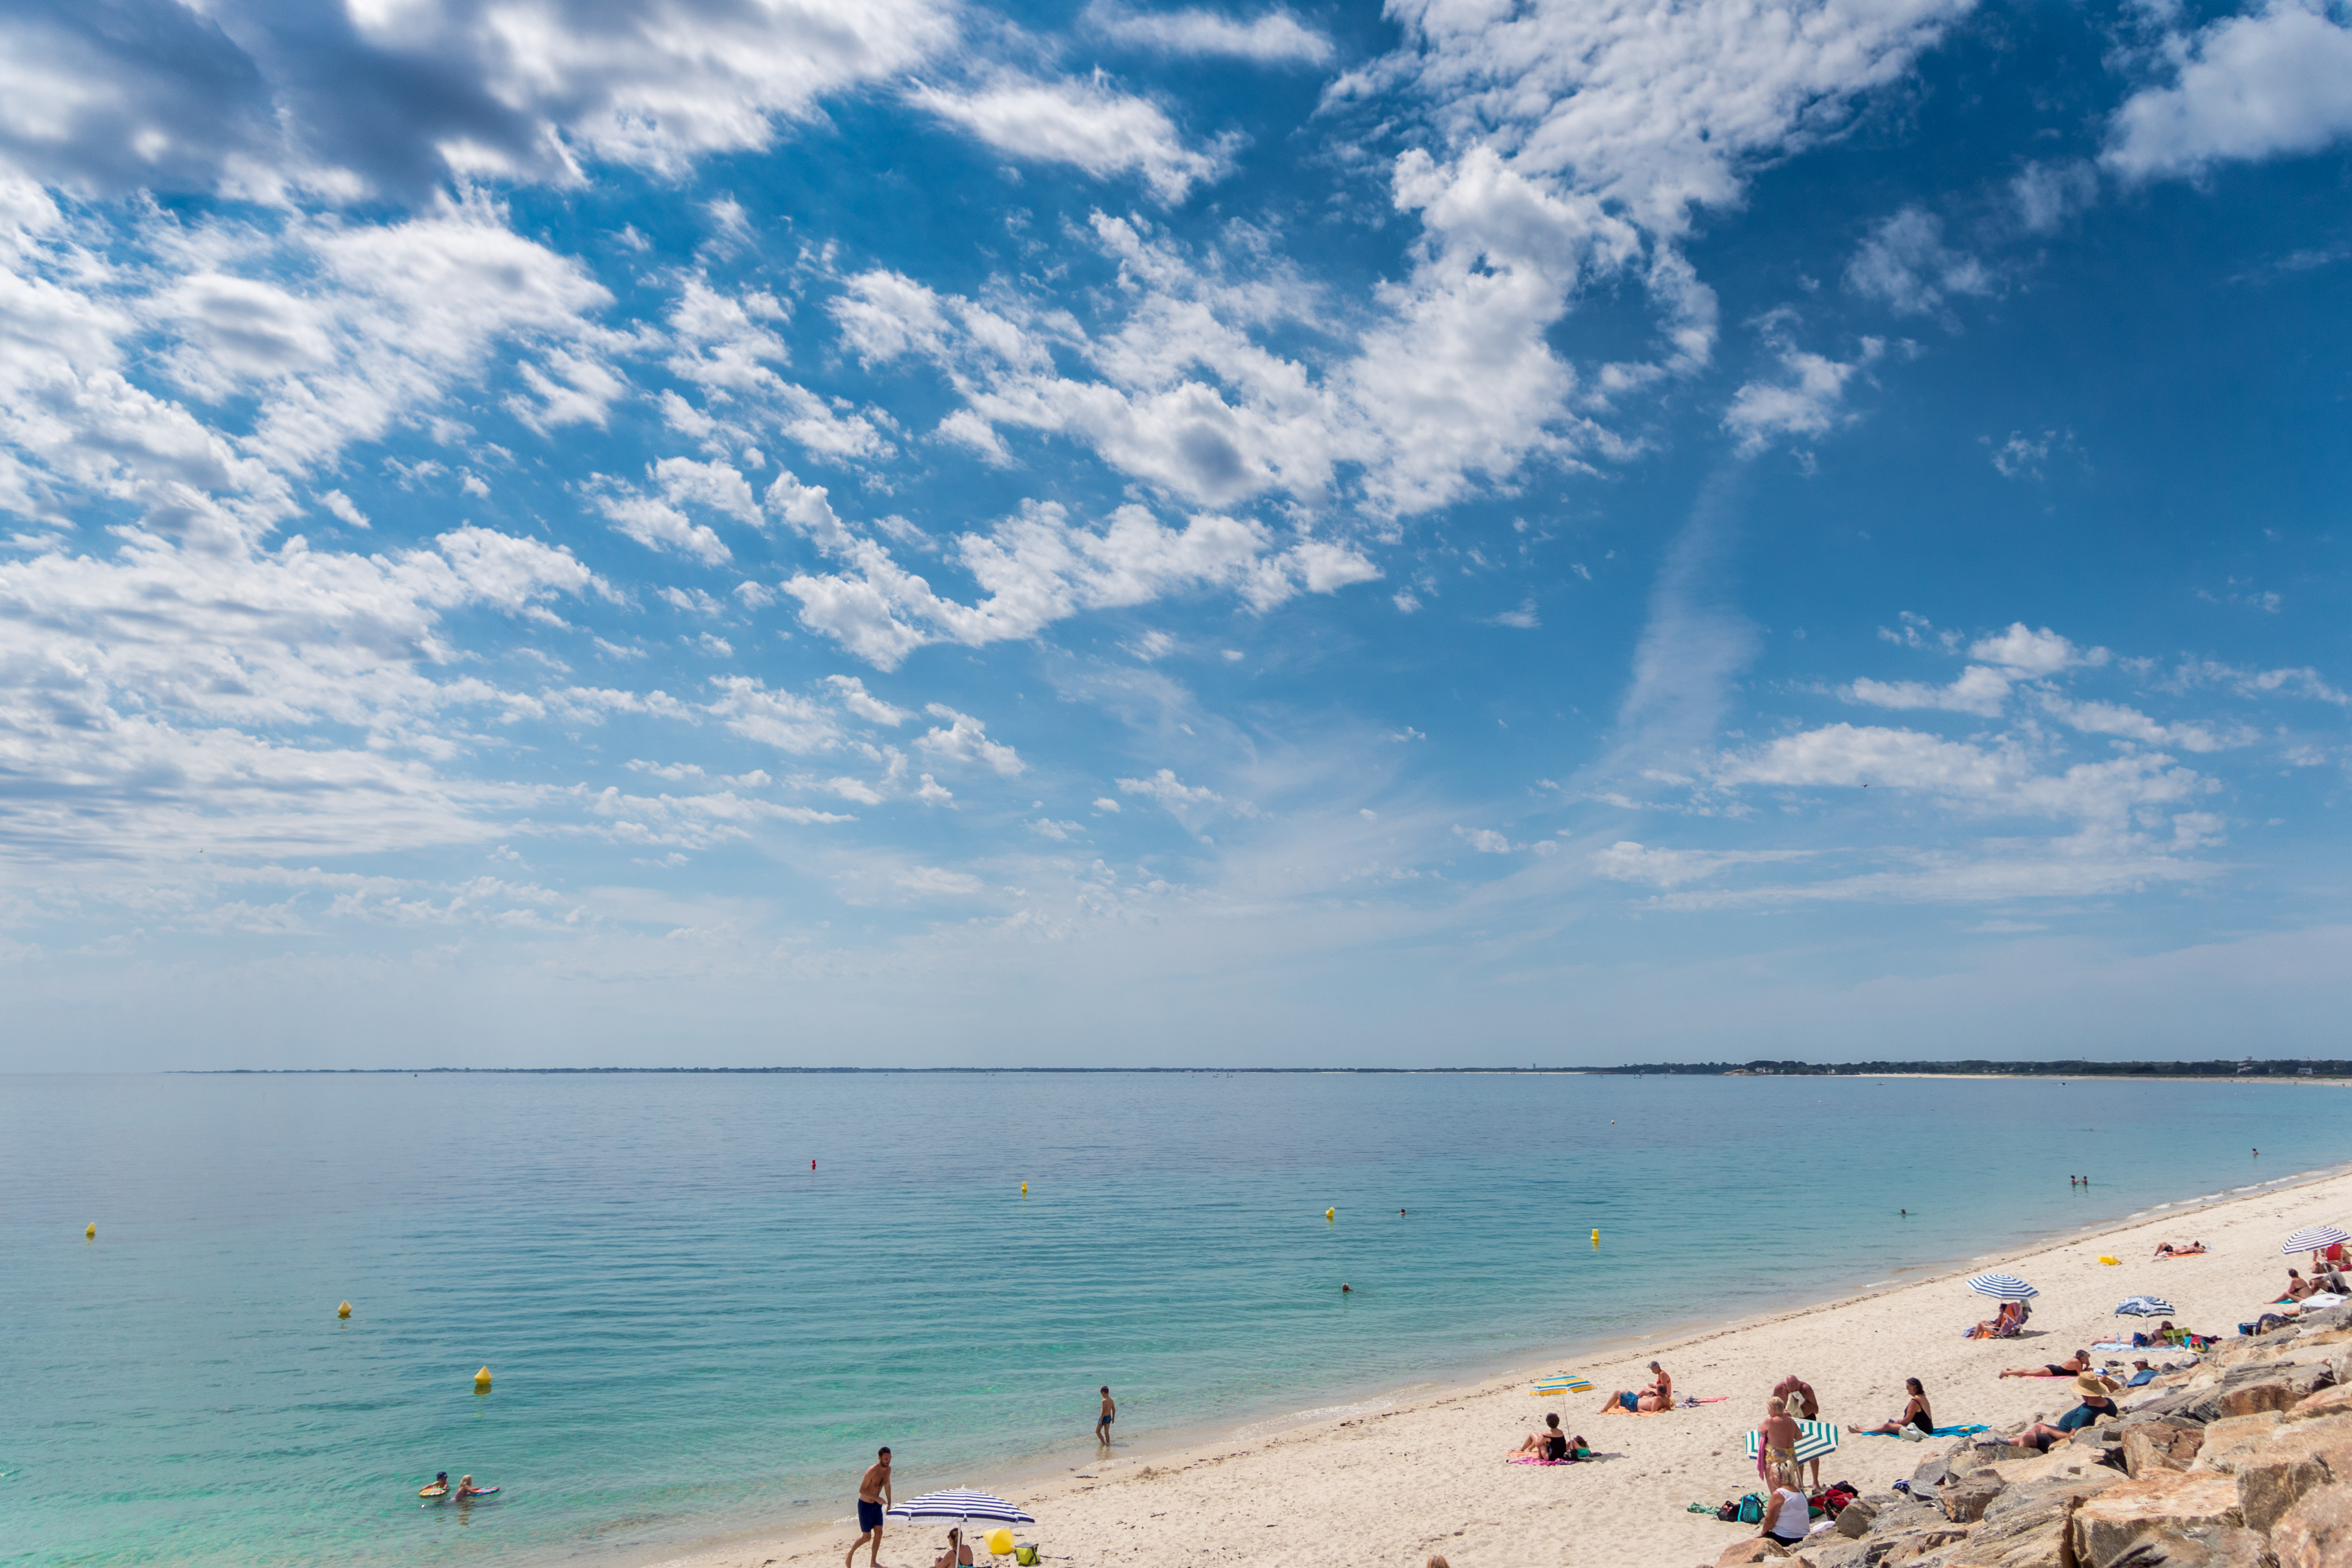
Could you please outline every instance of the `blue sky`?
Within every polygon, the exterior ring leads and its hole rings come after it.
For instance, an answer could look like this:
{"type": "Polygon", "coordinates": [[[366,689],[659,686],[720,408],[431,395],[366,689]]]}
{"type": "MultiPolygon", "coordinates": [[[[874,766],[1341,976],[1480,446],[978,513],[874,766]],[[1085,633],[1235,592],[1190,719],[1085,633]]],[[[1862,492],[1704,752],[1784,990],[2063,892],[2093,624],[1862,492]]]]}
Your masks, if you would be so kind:
{"type": "Polygon", "coordinates": [[[1,1067],[1572,1062],[1767,1057],[2338,1055],[2347,993],[2347,407],[2352,352],[2352,16],[2342,6],[1404,0],[1370,6],[989,5],[955,0],[214,0],[10,6],[0,27],[0,877],[1,1067]]]}

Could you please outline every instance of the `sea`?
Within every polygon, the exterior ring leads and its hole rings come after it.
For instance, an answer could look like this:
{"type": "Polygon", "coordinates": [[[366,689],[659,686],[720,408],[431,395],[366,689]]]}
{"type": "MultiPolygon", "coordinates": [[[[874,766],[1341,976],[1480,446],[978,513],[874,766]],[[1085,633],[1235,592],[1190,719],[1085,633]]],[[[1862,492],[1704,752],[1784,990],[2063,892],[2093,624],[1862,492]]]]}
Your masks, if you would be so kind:
{"type": "MultiPolygon", "coordinates": [[[[899,1495],[1089,1465],[1099,1385],[1114,1389],[1119,1457],[1518,1368],[1570,1372],[1594,1352],[1952,1268],[2001,1251],[2172,1205],[2193,1240],[2198,1204],[2339,1166],[2348,1158],[2346,1089],[2326,1084],[1886,1078],[1012,1071],[917,1073],[478,1073],[0,1077],[0,1564],[646,1563],[748,1531],[844,1519],[876,1447],[894,1447],[899,1495]],[[416,1490],[441,1469],[503,1490],[472,1508],[420,1503],[416,1490]]],[[[1954,1329],[1981,1312],[1954,1281],[1954,1329]]]]}

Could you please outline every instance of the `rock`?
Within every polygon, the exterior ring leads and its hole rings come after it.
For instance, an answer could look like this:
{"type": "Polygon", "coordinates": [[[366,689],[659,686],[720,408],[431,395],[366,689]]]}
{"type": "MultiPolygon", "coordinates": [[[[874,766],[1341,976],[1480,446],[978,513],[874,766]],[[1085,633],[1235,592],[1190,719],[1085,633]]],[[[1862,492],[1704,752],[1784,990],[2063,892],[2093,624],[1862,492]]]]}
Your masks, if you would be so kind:
{"type": "Polygon", "coordinates": [[[1951,1469],[1949,1456],[1937,1456],[1925,1461],[1918,1466],[1910,1479],[1915,1487],[1933,1487],[1941,1485],[1951,1469]]]}
{"type": "Polygon", "coordinates": [[[1867,1552],[1863,1542],[1840,1536],[1832,1535],[1813,1538],[1797,1549],[1797,1559],[1811,1568],[1866,1568],[1867,1552]]]}
{"type": "Polygon", "coordinates": [[[2207,1436],[2205,1429],[2180,1422],[2155,1420],[2131,1423],[2121,1429],[2124,1468],[2135,1479],[2150,1469],[2185,1469],[2196,1458],[2207,1436]]]}
{"type": "Polygon", "coordinates": [[[2138,1539],[2155,1531],[2189,1531],[2203,1527],[2243,1528],[2234,1478],[2217,1474],[2160,1472],[2151,1477],[2120,1481],[2081,1504],[2071,1519],[2073,1549],[2077,1562],[2086,1568],[2114,1568],[2138,1539]]]}
{"type": "Polygon", "coordinates": [[[1839,1514],[1834,1526],[1835,1533],[1843,1539],[1854,1539],[1867,1533],[1877,1516],[1877,1510],[1866,1501],[1857,1499],[1847,1505],[1839,1514]]]}
{"type": "Polygon", "coordinates": [[[2242,1457],[2267,1444],[2278,1428],[2283,1417],[2274,1411],[2254,1415],[2227,1418],[2212,1423],[2204,1429],[2201,1443],[2190,1468],[2199,1472],[2215,1471],[2233,1473],[2242,1457]]]}
{"type": "Polygon", "coordinates": [[[2266,1532],[2305,1496],[2332,1484],[2352,1482],[2352,1415],[2328,1420],[2282,1426],[2269,1443],[2242,1456],[2235,1466],[2241,1505],[2248,1528],[2266,1532]]]}
{"type": "Polygon", "coordinates": [[[2314,1393],[2293,1406],[2286,1414],[2287,1420],[2301,1422],[2352,1414],[2352,1385],[2347,1385],[2339,1380],[2337,1384],[2314,1393]]]}
{"type": "Polygon", "coordinates": [[[2127,1423],[2132,1416],[2140,1416],[2203,1424],[2206,1418],[2194,1413],[2207,1390],[2194,1384],[2130,1407],[2126,1414],[2127,1423]]]}
{"type": "Polygon", "coordinates": [[[1907,1537],[1901,1545],[1879,1560],[1878,1568],[1899,1568],[1942,1548],[1969,1539],[1969,1531],[1963,1526],[1918,1532],[1907,1537]]]}
{"type": "Polygon", "coordinates": [[[2308,1493],[2273,1526],[2270,1542],[2280,1568],[2345,1568],[2352,1563],[2352,1484],[2337,1483],[2308,1493]]]}
{"type": "Polygon", "coordinates": [[[2190,1413],[2208,1422],[2286,1409],[2334,1382],[2330,1369],[2324,1364],[2310,1366],[2269,1366],[2236,1369],[2226,1374],[2221,1386],[2203,1394],[2191,1408],[2190,1413]]]}
{"type": "Polygon", "coordinates": [[[2111,1568],[2276,1568],[2265,1537],[2251,1530],[2225,1527],[2201,1527],[2189,1531],[2152,1530],[2142,1535],[2111,1568]]]}
{"type": "Polygon", "coordinates": [[[1970,1523],[1982,1517],[1987,1508],[2004,1488],[2005,1484],[1998,1473],[1986,1467],[1948,1483],[1940,1490],[1939,1497],[1946,1520],[1957,1523],[1970,1523]]]}

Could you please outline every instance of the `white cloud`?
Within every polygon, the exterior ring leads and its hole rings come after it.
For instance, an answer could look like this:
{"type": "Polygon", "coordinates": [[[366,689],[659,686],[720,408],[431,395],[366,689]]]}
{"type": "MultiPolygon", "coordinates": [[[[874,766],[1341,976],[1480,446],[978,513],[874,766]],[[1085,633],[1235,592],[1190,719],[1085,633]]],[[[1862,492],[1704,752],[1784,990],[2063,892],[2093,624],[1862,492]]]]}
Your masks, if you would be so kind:
{"type": "Polygon", "coordinates": [[[1507,854],[1517,848],[1504,834],[1489,828],[1466,829],[1456,824],[1453,829],[1454,834],[1465,840],[1475,852],[1490,854],[1507,854]]]}
{"type": "Polygon", "coordinates": [[[955,7],[942,0],[670,0],[657,7],[616,7],[576,0],[353,0],[332,48],[321,47],[301,7],[236,6],[222,20],[174,5],[142,6],[132,27],[75,8],[0,16],[0,58],[16,62],[0,110],[0,153],[48,178],[125,187],[161,184],[273,198],[290,187],[339,199],[384,193],[406,196],[473,176],[578,184],[587,161],[621,162],[674,179],[701,154],[767,147],[778,119],[807,119],[824,95],[911,70],[955,40],[955,7]]]}
{"type": "Polygon", "coordinates": [[[2218,163],[2315,151],[2352,133],[2352,26],[2337,20],[2327,5],[2308,0],[2272,0],[2255,11],[2213,22],[2193,36],[2172,35],[2165,49],[2175,78],[2170,85],[2143,89],[2120,105],[2111,122],[2104,163],[2129,179],[2186,176],[2218,163]]]}
{"type": "Polygon", "coordinates": [[[1143,13],[1107,0],[1093,0],[1080,18],[1087,26],[1118,42],[1176,56],[1232,58],[1268,64],[1323,64],[1335,52],[1329,37],[1301,22],[1286,9],[1273,9],[1244,21],[1220,12],[1196,8],[1143,13]]]}
{"type": "Polygon", "coordinates": [[[918,82],[908,91],[912,101],[1014,157],[1071,164],[1098,178],[1130,173],[1139,174],[1162,203],[1181,203],[1195,183],[1214,180],[1226,170],[1226,149],[1205,153],[1192,149],[1165,111],[1147,99],[1115,91],[1099,72],[1091,79],[1046,81],[1013,75],[970,91],[950,90],[918,82]]]}
{"type": "Polygon", "coordinates": [[[2080,649],[2064,637],[2045,628],[2035,631],[2020,621],[1996,636],[1979,639],[1969,648],[1970,658],[2003,667],[2027,676],[2047,676],[2077,666],[2103,667],[2111,658],[2105,647],[2080,649]]]}
{"type": "Polygon", "coordinates": [[[1726,868],[1740,865],[1795,862],[1810,858],[1810,852],[1792,850],[1742,851],[1705,851],[1648,847],[1636,841],[1620,841],[1592,856],[1591,865],[1597,874],[1615,880],[1645,883],[1665,889],[1713,877],[1726,868]]]}
{"type": "Polygon", "coordinates": [[[1917,206],[1906,206],[1877,225],[1846,267],[1846,286],[1865,297],[1879,300],[1899,314],[1942,314],[1948,295],[1983,295],[1993,291],[1992,278],[1979,259],[1943,244],[1941,219],[1917,206]]]}
{"type": "Polygon", "coordinates": [[[371,527],[370,518],[341,489],[331,489],[321,494],[318,499],[334,516],[351,526],[364,530],[371,527]]]}
{"type": "Polygon", "coordinates": [[[925,710],[932,717],[948,721],[948,728],[934,727],[915,742],[917,748],[939,758],[964,763],[985,765],[1003,778],[1020,776],[1025,766],[1013,747],[988,740],[983,721],[939,703],[930,703],[925,710]]]}
{"type": "Polygon", "coordinates": [[[1938,709],[1997,718],[2001,712],[2011,689],[2011,677],[2003,671],[1972,664],[1950,685],[1938,687],[1913,681],[1887,683],[1865,678],[1854,680],[1839,690],[1847,701],[1895,709],[1938,709]]]}
{"type": "Polygon", "coordinates": [[[2080,160],[2061,163],[2031,163],[2010,182],[2020,225],[2030,234],[2047,234],[2055,231],[2071,214],[2089,206],[2097,198],[2098,180],[2095,169],[2087,163],[2080,160]]]}
{"type": "Polygon", "coordinates": [[[1864,337],[1856,360],[1843,363],[1783,342],[1777,353],[1786,377],[1780,382],[1749,381],[1737,391],[1724,418],[1724,427],[1739,437],[1739,449],[1749,456],[1763,449],[1775,436],[1817,437],[1850,421],[1854,416],[1839,412],[1846,384],[1855,374],[1878,357],[1884,346],[1880,339],[1864,337]]]}
{"type": "Polygon", "coordinates": [[[899,708],[869,694],[859,678],[835,675],[825,679],[839,692],[842,706],[851,712],[874,722],[893,727],[902,724],[914,716],[910,710],[899,708]]]}
{"type": "Polygon", "coordinates": [[[1534,601],[1531,596],[1517,608],[1498,613],[1486,618],[1488,624],[1518,629],[1531,630],[1539,628],[1540,623],[1534,601]]]}
{"type": "MultiPolygon", "coordinates": [[[[1151,798],[1181,816],[1186,808],[1198,805],[1222,804],[1223,796],[1205,786],[1188,786],[1182,784],[1171,769],[1162,768],[1148,778],[1120,778],[1115,781],[1122,792],[1151,798]]],[[[1096,803],[1097,809],[1118,810],[1116,800],[1103,799],[1096,803]]]]}
{"type": "Polygon", "coordinates": [[[2042,709],[2077,731],[2116,736],[2155,746],[2168,746],[2193,752],[2211,752],[2232,746],[2251,743],[2254,737],[2246,731],[2217,732],[2211,725],[2194,721],[2165,725],[2130,706],[2098,701],[2073,701],[2053,692],[2044,692],[2042,698],[2042,709]]]}

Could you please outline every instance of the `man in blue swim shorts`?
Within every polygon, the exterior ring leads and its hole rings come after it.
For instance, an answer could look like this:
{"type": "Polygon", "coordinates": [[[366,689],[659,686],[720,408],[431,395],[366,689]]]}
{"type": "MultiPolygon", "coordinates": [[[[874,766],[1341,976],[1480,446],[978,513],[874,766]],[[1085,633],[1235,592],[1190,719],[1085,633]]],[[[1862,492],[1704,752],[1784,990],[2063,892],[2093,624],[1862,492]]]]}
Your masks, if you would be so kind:
{"type": "Polygon", "coordinates": [[[877,1462],[866,1469],[860,1482],[857,1507],[861,1532],[845,1558],[845,1568],[850,1568],[858,1547],[871,1542],[868,1568],[878,1568],[878,1553],[883,1533],[885,1506],[893,1500],[891,1491],[891,1450],[886,1446],[878,1450],[877,1462]]]}

